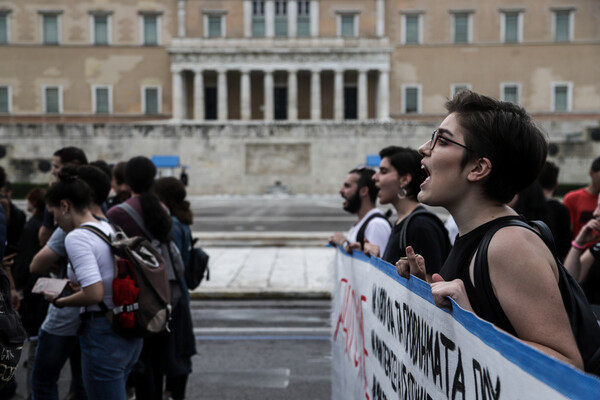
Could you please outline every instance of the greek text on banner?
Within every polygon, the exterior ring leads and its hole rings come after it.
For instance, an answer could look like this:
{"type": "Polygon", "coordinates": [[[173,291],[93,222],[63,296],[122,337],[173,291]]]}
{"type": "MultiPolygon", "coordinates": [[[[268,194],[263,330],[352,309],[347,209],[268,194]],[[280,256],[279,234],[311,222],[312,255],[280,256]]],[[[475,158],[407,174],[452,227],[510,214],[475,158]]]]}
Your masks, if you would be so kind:
{"type": "Polygon", "coordinates": [[[600,380],[546,355],[503,332],[453,303],[452,311],[441,309],[434,304],[428,284],[414,277],[408,280],[400,277],[393,266],[377,258],[370,258],[357,251],[350,255],[338,248],[334,263],[335,272],[332,313],[332,334],[333,352],[332,375],[332,398],[336,400],[359,399],[377,400],[382,399],[462,399],[488,400],[509,399],[600,399],[600,380]]]}

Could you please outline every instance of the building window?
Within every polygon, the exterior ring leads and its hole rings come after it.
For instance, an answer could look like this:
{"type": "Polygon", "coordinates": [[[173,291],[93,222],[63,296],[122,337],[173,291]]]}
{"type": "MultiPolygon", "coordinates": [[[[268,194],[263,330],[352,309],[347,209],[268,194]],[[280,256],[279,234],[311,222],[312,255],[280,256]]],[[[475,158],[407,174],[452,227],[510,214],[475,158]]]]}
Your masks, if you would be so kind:
{"type": "Polygon", "coordinates": [[[92,33],[93,31],[92,43],[96,45],[108,45],[110,42],[110,19],[109,15],[92,15],[93,27],[92,33]]]}
{"type": "Polygon", "coordinates": [[[205,37],[215,38],[216,37],[225,37],[225,16],[218,14],[212,13],[204,16],[205,37]]]}
{"type": "Polygon", "coordinates": [[[467,12],[457,12],[453,13],[454,23],[454,34],[453,32],[454,43],[459,44],[471,43],[471,13],[467,12]]]}
{"type": "Polygon", "coordinates": [[[501,83],[501,99],[506,102],[510,102],[514,104],[520,104],[520,85],[516,83],[501,83]]]}
{"type": "Polygon", "coordinates": [[[143,113],[149,115],[155,115],[161,113],[161,92],[160,87],[152,86],[143,87],[142,103],[143,113]]]}
{"type": "Polygon", "coordinates": [[[62,112],[62,92],[60,86],[45,86],[43,90],[44,90],[44,112],[49,114],[60,113],[62,112]]]}
{"type": "Polygon", "coordinates": [[[11,91],[9,86],[0,86],[0,114],[7,114],[11,112],[11,91]]]}
{"type": "Polygon", "coordinates": [[[92,100],[94,113],[99,114],[108,114],[112,113],[112,88],[109,86],[93,86],[93,96],[92,100]]]}
{"type": "Polygon", "coordinates": [[[265,0],[259,1],[252,1],[252,37],[265,37],[265,0]]]}
{"type": "Polygon", "coordinates": [[[571,111],[571,95],[572,97],[571,83],[552,83],[552,111],[559,112],[566,112],[571,111]]]}
{"type": "Polygon", "coordinates": [[[420,113],[420,97],[421,89],[420,85],[402,85],[402,113],[420,113]]]}
{"type": "Polygon", "coordinates": [[[501,25],[501,31],[502,41],[505,43],[518,43],[522,41],[522,23],[521,12],[515,11],[508,12],[503,12],[502,16],[501,25]]]}
{"type": "Polygon", "coordinates": [[[275,37],[288,37],[288,27],[287,4],[287,0],[275,0],[275,37]]]}
{"type": "Polygon", "coordinates": [[[142,41],[143,45],[150,46],[154,46],[159,45],[160,41],[160,16],[155,14],[143,14],[142,17],[142,41]]]}
{"type": "Polygon", "coordinates": [[[356,14],[343,13],[338,15],[338,35],[344,37],[358,37],[358,15],[356,14]]]}
{"type": "Polygon", "coordinates": [[[471,90],[471,85],[467,83],[458,83],[456,84],[452,84],[451,87],[451,94],[450,92],[451,97],[453,97],[457,95],[460,92],[464,90],[471,90]]]}
{"type": "Polygon", "coordinates": [[[572,10],[555,10],[554,13],[554,38],[555,42],[568,42],[572,40],[572,28],[573,30],[572,15],[573,15],[572,10]]]}
{"type": "Polygon", "coordinates": [[[297,1],[297,36],[300,37],[310,37],[310,0],[303,1],[297,1]]]}
{"type": "Polygon", "coordinates": [[[1,12],[0,10],[0,44],[5,44],[9,43],[9,20],[8,13],[6,12],[1,12]]]}
{"type": "Polygon", "coordinates": [[[48,45],[55,45],[59,44],[59,33],[60,29],[59,24],[59,13],[46,13],[42,14],[43,36],[43,44],[48,45]]]}
{"type": "Polygon", "coordinates": [[[420,44],[421,16],[420,14],[402,14],[402,22],[403,27],[402,32],[402,44],[420,44]]]}

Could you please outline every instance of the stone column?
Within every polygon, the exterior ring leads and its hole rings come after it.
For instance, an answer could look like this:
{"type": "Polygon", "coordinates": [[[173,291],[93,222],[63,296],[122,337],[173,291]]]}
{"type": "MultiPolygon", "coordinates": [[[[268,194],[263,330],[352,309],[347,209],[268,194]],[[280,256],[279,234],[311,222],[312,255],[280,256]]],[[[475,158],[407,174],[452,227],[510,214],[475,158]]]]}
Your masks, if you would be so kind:
{"type": "Polygon", "coordinates": [[[382,70],[379,72],[378,87],[378,105],[377,109],[378,119],[383,120],[389,119],[389,70],[382,70]]]}
{"type": "Polygon", "coordinates": [[[218,97],[218,111],[217,109],[218,116],[218,120],[223,121],[228,119],[228,98],[227,75],[227,71],[223,69],[218,71],[217,93],[218,97]]]}
{"type": "Polygon", "coordinates": [[[184,111],[183,86],[183,82],[182,71],[178,70],[172,70],[172,119],[179,120],[183,119],[184,111]]]}
{"type": "Polygon", "coordinates": [[[377,0],[376,9],[377,16],[376,29],[376,33],[378,37],[382,37],[385,36],[385,0],[377,0]]]}
{"type": "Polygon", "coordinates": [[[317,0],[310,0],[310,27],[311,37],[318,37],[319,35],[319,1],[317,0]]]}
{"type": "Polygon", "coordinates": [[[178,37],[185,37],[186,35],[186,1],[184,0],[178,0],[178,37]]]}
{"type": "Polygon", "coordinates": [[[344,118],[344,71],[340,69],[335,70],[334,84],[334,120],[343,120],[344,118]]]}
{"type": "Polygon", "coordinates": [[[194,119],[201,121],[205,119],[205,106],[204,87],[203,70],[196,70],[194,77],[194,119]]]}
{"type": "Polygon", "coordinates": [[[298,10],[297,5],[297,1],[288,1],[287,7],[288,19],[288,33],[289,37],[297,37],[297,16],[298,10]]]}
{"type": "Polygon", "coordinates": [[[358,120],[364,120],[368,118],[367,93],[367,71],[363,69],[358,71],[358,120]]]}
{"type": "Polygon", "coordinates": [[[241,111],[241,120],[251,120],[251,107],[250,84],[250,74],[249,70],[242,70],[241,73],[240,91],[241,111]]]}
{"type": "Polygon", "coordinates": [[[243,18],[244,24],[243,29],[244,27],[244,37],[248,38],[252,36],[252,1],[250,0],[244,0],[243,5],[243,9],[244,13],[243,18]]]}
{"type": "Polygon", "coordinates": [[[265,37],[274,37],[275,7],[274,0],[265,0],[265,37]]]}
{"type": "Polygon", "coordinates": [[[274,118],[274,82],[273,71],[267,70],[264,73],[264,104],[263,109],[264,119],[267,121],[272,121],[274,118]]]}
{"type": "Polygon", "coordinates": [[[297,71],[293,70],[289,70],[288,73],[288,120],[292,121],[296,121],[298,118],[298,99],[297,76],[297,71]]]}
{"type": "Polygon", "coordinates": [[[321,71],[317,70],[313,70],[311,74],[311,120],[321,120],[321,90],[320,75],[321,71]]]}

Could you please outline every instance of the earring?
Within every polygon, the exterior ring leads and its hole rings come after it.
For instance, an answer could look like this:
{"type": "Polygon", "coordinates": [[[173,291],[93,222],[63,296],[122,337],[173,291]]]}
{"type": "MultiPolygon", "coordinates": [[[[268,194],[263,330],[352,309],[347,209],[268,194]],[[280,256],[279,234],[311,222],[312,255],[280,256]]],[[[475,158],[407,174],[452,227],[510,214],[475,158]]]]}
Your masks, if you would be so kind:
{"type": "Polygon", "coordinates": [[[403,199],[406,198],[407,194],[406,188],[400,187],[400,191],[397,195],[397,196],[399,199],[403,199]]]}

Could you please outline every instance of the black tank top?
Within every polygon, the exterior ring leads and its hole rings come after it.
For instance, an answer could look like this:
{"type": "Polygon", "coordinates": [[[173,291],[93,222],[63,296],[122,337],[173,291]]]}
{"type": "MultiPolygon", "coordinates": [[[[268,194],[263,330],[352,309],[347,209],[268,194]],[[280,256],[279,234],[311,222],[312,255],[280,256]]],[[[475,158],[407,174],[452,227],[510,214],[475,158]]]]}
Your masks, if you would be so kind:
{"type": "MultiPolygon", "coordinates": [[[[502,315],[498,315],[492,311],[493,307],[488,299],[490,297],[495,298],[495,293],[486,293],[484,288],[475,287],[470,277],[469,268],[473,257],[486,232],[493,226],[500,221],[504,219],[514,219],[519,217],[513,216],[504,216],[486,223],[480,226],[463,236],[457,236],[455,243],[442,268],[440,274],[447,282],[456,279],[460,279],[463,281],[467,295],[475,314],[485,320],[516,336],[516,333],[505,314],[501,311],[502,315]]],[[[489,283],[488,287],[492,287],[489,283]]]]}

